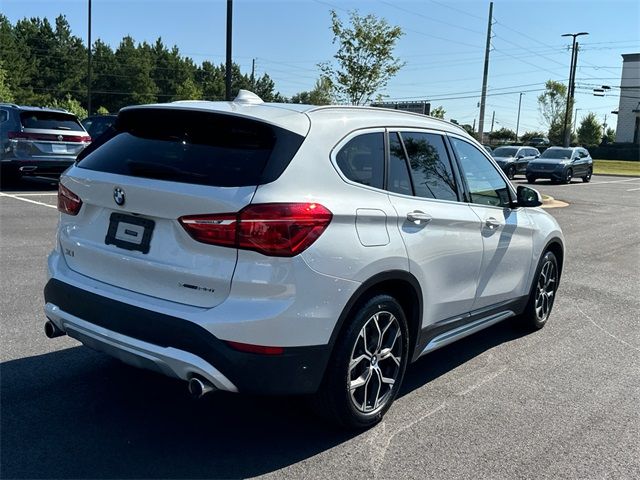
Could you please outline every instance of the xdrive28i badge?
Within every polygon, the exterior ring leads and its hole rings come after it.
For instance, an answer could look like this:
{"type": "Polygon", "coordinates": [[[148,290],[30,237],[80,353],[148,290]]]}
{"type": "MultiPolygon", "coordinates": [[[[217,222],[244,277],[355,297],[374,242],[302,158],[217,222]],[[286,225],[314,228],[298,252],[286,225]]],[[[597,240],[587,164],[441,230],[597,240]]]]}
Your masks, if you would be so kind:
{"type": "Polygon", "coordinates": [[[125,202],[125,195],[124,190],[119,187],[115,187],[113,192],[113,196],[115,203],[119,206],[123,206],[125,202]]]}

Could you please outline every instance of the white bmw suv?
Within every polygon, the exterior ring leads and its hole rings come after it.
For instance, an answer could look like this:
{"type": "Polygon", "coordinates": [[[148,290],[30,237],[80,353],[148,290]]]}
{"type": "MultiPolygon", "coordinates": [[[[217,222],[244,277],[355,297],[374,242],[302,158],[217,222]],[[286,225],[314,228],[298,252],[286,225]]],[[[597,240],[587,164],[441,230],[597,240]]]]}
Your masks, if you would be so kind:
{"type": "Polygon", "coordinates": [[[311,394],[323,414],[346,427],[368,427],[380,420],[398,394],[407,365],[426,353],[515,315],[533,328],[541,328],[549,318],[565,258],[563,237],[557,222],[540,208],[540,194],[521,185],[516,191],[482,146],[455,125],[424,116],[374,108],[267,104],[249,92],[241,92],[234,102],[181,102],[123,108],[112,130],[92,144],[60,179],[58,202],[60,215],[56,246],[48,260],[49,280],[44,291],[47,336],[67,335],[131,364],[184,380],[195,397],[213,390],[267,394],[311,394]]]}

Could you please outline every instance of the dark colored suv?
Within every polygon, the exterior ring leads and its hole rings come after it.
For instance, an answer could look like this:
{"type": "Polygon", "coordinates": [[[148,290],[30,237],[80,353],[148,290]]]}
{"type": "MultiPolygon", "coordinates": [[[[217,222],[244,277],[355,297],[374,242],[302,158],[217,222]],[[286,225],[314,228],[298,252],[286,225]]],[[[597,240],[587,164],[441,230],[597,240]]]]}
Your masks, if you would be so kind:
{"type": "Polygon", "coordinates": [[[570,183],[573,177],[580,177],[585,183],[591,180],[593,169],[593,161],[587,149],[580,147],[550,147],[538,158],[529,162],[526,169],[526,177],[528,182],[532,183],[541,178],[549,179],[553,182],[557,182],[570,183]]]}
{"type": "Polygon", "coordinates": [[[492,154],[496,162],[507,175],[510,180],[513,180],[516,174],[520,174],[525,175],[528,162],[540,157],[540,153],[536,148],[523,146],[502,146],[493,150],[492,154]]]}
{"type": "Polygon", "coordinates": [[[0,161],[3,179],[28,176],[56,178],[74,162],[77,156],[92,140],[75,115],[63,110],[49,108],[20,106],[12,104],[0,104],[0,161]]]}
{"type": "Polygon", "coordinates": [[[111,127],[113,125],[114,125],[118,115],[96,115],[94,116],[90,116],[86,118],[81,122],[83,126],[87,131],[91,137],[91,138],[95,140],[111,127]]]}

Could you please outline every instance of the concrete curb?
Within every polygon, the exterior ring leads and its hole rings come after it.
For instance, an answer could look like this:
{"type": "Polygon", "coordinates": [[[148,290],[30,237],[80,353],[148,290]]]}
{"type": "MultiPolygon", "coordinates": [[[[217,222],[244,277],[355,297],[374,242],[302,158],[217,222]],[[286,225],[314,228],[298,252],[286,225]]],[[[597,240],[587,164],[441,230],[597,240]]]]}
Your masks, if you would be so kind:
{"type": "Polygon", "coordinates": [[[543,200],[542,208],[560,208],[568,206],[569,204],[565,202],[556,200],[555,201],[554,197],[548,195],[542,194],[543,200]]]}

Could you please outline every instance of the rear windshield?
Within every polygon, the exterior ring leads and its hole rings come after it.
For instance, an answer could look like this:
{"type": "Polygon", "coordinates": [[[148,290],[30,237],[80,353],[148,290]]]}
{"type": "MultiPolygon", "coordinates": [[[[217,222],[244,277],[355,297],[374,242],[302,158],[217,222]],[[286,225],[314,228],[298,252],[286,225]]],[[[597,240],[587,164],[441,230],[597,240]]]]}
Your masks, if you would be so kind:
{"type": "Polygon", "coordinates": [[[80,156],[77,166],[92,170],[124,175],[203,185],[230,187],[257,185],[273,181],[284,171],[305,138],[291,132],[261,122],[223,114],[173,109],[134,109],[121,112],[113,130],[89,146],[80,156]]]}
{"type": "Polygon", "coordinates": [[[511,157],[515,156],[518,151],[518,147],[499,147],[493,151],[494,156],[499,157],[511,157]]]}
{"type": "Polygon", "coordinates": [[[558,159],[570,159],[572,155],[573,151],[572,149],[547,149],[542,153],[541,158],[558,159]]]}
{"type": "Polygon", "coordinates": [[[60,112],[40,111],[26,111],[20,113],[21,124],[26,129],[49,129],[71,131],[79,131],[84,132],[84,130],[77,118],[73,115],[60,112]]]}

